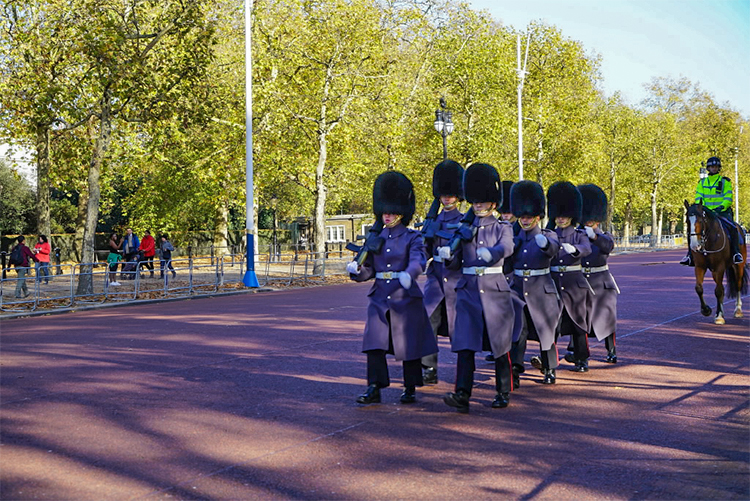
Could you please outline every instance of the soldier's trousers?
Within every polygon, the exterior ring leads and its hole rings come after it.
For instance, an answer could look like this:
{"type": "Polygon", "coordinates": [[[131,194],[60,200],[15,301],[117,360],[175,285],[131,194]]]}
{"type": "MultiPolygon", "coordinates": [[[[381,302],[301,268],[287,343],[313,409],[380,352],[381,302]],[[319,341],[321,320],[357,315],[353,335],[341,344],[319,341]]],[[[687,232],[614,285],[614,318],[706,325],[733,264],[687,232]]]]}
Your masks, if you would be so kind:
{"type": "MultiPolygon", "coordinates": [[[[457,352],[457,369],[455,391],[462,390],[471,396],[474,381],[475,363],[475,352],[470,350],[461,350],[457,352]]],[[[497,393],[509,393],[512,389],[511,365],[509,352],[494,359],[495,367],[496,389],[497,393]]]]}
{"type": "MultiPolygon", "coordinates": [[[[376,384],[381,388],[389,387],[390,383],[385,350],[367,350],[367,373],[368,385],[376,384]]],[[[423,382],[420,358],[415,360],[403,361],[404,386],[409,387],[422,386],[423,382]]]]}
{"type": "MultiPolygon", "coordinates": [[[[448,320],[445,299],[443,299],[438,306],[429,317],[431,326],[437,340],[439,336],[449,336],[448,320]]],[[[437,368],[438,358],[438,353],[436,353],[422,357],[421,364],[423,368],[437,368]]]]}

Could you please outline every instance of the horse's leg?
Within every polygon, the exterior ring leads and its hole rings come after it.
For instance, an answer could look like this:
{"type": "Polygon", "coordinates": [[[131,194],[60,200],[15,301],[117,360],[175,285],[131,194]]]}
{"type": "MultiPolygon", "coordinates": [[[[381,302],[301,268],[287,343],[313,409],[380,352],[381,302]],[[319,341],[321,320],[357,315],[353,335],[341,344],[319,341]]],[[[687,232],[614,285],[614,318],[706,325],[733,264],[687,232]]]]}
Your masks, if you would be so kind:
{"type": "Polygon", "coordinates": [[[742,305],[741,296],[742,298],[742,290],[743,276],[746,270],[744,264],[746,258],[743,254],[743,262],[739,265],[735,265],[735,274],[737,286],[737,295],[735,308],[734,313],[734,318],[743,318],[742,305]]]}
{"type": "Polygon", "coordinates": [[[701,305],[701,312],[703,316],[710,316],[712,309],[705,303],[703,295],[703,282],[706,269],[699,267],[696,262],[695,271],[696,282],[695,289],[700,301],[701,305]]]}
{"type": "Polygon", "coordinates": [[[715,282],[715,294],[717,301],[716,314],[714,323],[720,325],[726,324],[725,323],[723,307],[724,291],[723,281],[724,271],[720,266],[720,270],[712,271],[713,278],[715,282]]]}

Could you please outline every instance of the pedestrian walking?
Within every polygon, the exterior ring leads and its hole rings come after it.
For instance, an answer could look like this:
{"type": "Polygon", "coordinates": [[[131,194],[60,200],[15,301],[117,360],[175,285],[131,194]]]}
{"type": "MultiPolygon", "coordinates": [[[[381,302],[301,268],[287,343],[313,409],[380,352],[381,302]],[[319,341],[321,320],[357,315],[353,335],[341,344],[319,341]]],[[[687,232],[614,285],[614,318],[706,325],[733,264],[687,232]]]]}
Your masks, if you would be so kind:
{"type": "Polygon", "coordinates": [[[488,164],[476,163],[467,168],[464,178],[464,197],[471,205],[475,218],[473,222],[473,237],[469,240],[463,240],[453,256],[449,246],[440,247],[439,253],[449,269],[461,270],[462,276],[456,286],[456,321],[451,342],[452,351],[457,353],[457,371],[454,391],[445,395],[444,402],[462,413],[468,413],[474,380],[475,352],[492,351],[494,358],[496,395],[491,405],[495,409],[509,406],[512,383],[510,355],[514,320],[514,312],[509,285],[503,273],[504,259],[513,254],[513,232],[510,224],[501,222],[494,216],[494,211],[502,201],[502,189],[496,168],[488,164]]]}
{"type": "Polygon", "coordinates": [[[107,257],[107,261],[109,269],[109,286],[117,286],[121,285],[116,279],[118,264],[121,258],[119,249],[121,244],[118,234],[116,232],[112,232],[109,241],[109,253],[107,257]]]}
{"type": "Polygon", "coordinates": [[[144,232],[144,237],[140,243],[139,249],[142,252],[143,258],[142,262],[144,267],[150,271],[150,278],[154,278],[154,267],[153,262],[156,251],[156,244],[155,240],[151,234],[149,229],[144,232]]]}
{"type": "Polygon", "coordinates": [[[18,276],[15,291],[15,298],[24,298],[29,296],[28,287],[26,283],[26,275],[28,274],[30,261],[37,262],[37,258],[25,244],[25,238],[22,234],[17,237],[17,243],[11,251],[10,260],[10,264],[14,266],[18,276]]]}
{"type": "Polygon", "coordinates": [[[164,279],[165,267],[167,271],[167,274],[170,270],[173,278],[176,278],[176,272],[172,264],[172,253],[174,250],[173,244],[169,240],[168,234],[164,233],[160,238],[159,252],[160,256],[160,278],[164,279]]]}
{"type": "Polygon", "coordinates": [[[381,399],[381,389],[390,385],[386,354],[393,354],[396,360],[402,361],[405,388],[400,398],[402,405],[416,402],[416,387],[423,385],[421,362],[422,357],[436,353],[438,348],[424,305],[422,292],[415,281],[425,270],[426,256],[422,236],[416,231],[407,228],[415,210],[415,196],[411,181],[404,174],[394,171],[387,171],[376,178],[373,189],[373,210],[376,218],[382,220],[384,226],[378,237],[382,239],[382,245],[377,252],[370,250],[360,266],[356,260],[349,263],[346,267],[351,279],[358,282],[375,279],[368,295],[369,301],[362,350],[367,356],[367,390],[355,400],[362,404],[380,403],[381,399]]]}
{"type": "MultiPolygon", "coordinates": [[[[451,228],[455,228],[463,216],[458,207],[462,199],[464,168],[457,162],[450,160],[444,160],[436,166],[433,172],[433,195],[442,209],[434,219],[426,218],[422,233],[424,237],[427,255],[433,257],[427,268],[424,290],[424,302],[431,326],[436,336],[452,337],[456,314],[456,294],[455,287],[462,275],[460,270],[450,270],[445,267],[442,259],[438,254],[438,248],[447,245],[448,241],[445,235],[452,234],[451,228]]],[[[424,384],[438,384],[438,352],[422,358],[424,384]]]]}
{"type": "Polygon", "coordinates": [[[36,257],[36,261],[35,265],[36,269],[36,282],[40,284],[43,278],[46,286],[50,280],[50,274],[49,270],[50,260],[51,248],[46,235],[40,234],[33,250],[33,252],[36,257]]]}
{"type": "Polygon", "coordinates": [[[561,312],[559,296],[554,282],[550,274],[550,264],[560,247],[556,232],[540,228],[540,221],[545,215],[546,205],[544,191],[538,183],[530,181],[520,181],[511,186],[511,211],[517,217],[521,229],[514,239],[514,251],[513,255],[514,279],[510,288],[524,301],[523,314],[523,330],[518,341],[514,346],[512,360],[524,360],[527,340],[539,341],[541,357],[536,357],[544,377],[542,383],[553,385],[556,381],[556,370],[559,361],[556,345],[556,330],[561,312]]]}

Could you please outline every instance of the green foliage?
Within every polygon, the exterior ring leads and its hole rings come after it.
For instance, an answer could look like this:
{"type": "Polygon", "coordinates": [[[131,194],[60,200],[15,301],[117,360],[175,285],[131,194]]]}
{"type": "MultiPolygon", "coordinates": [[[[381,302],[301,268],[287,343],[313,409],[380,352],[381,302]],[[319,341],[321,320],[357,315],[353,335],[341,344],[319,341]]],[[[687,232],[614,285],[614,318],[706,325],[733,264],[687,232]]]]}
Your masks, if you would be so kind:
{"type": "Polygon", "coordinates": [[[35,225],[34,216],[34,192],[26,179],[8,165],[4,160],[0,158],[0,234],[5,235],[28,233],[32,231],[35,225]]]}

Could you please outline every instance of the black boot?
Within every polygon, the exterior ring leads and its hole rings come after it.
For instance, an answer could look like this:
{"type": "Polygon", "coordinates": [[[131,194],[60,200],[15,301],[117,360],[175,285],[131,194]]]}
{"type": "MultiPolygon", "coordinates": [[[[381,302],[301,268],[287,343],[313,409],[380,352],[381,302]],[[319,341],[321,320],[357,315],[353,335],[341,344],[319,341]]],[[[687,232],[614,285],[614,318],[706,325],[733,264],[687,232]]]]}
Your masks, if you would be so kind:
{"type": "Polygon", "coordinates": [[[688,250],[687,254],[681,261],[680,259],[679,264],[687,266],[694,266],[692,255],[689,249],[688,250]]]}
{"type": "Polygon", "coordinates": [[[542,371],[540,372],[544,372],[543,370],[542,361],[540,357],[538,356],[532,356],[530,360],[531,365],[536,369],[542,371]]]}
{"type": "Polygon", "coordinates": [[[575,363],[575,358],[574,353],[573,351],[569,351],[563,356],[564,360],[570,363],[575,363]]]}
{"type": "Polygon", "coordinates": [[[615,348],[611,348],[613,349],[608,352],[607,358],[606,356],[605,362],[613,364],[617,363],[617,359],[616,352],[615,348]]]}
{"type": "Polygon", "coordinates": [[[520,387],[520,373],[516,370],[515,365],[512,370],[512,385],[514,391],[520,387]]]}
{"type": "Polygon", "coordinates": [[[506,408],[509,404],[509,393],[497,393],[496,396],[491,405],[492,408],[506,408]]]}
{"type": "Polygon", "coordinates": [[[588,362],[588,361],[584,359],[582,360],[576,360],[575,363],[575,368],[571,369],[571,370],[575,372],[584,373],[589,371],[588,362]]]}
{"type": "Polygon", "coordinates": [[[381,403],[380,387],[374,383],[369,385],[365,393],[357,397],[356,402],[362,404],[381,403]]]}
{"type": "Polygon", "coordinates": [[[399,401],[403,404],[410,404],[416,402],[416,394],[414,386],[406,387],[402,394],[399,401]]]}
{"type": "Polygon", "coordinates": [[[469,401],[470,395],[464,390],[459,390],[454,393],[449,393],[444,396],[444,401],[447,405],[455,408],[460,413],[469,413],[469,401]]]}
{"type": "Polygon", "coordinates": [[[437,369],[434,367],[426,367],[423,373],[423,384],[428,385],[434,385],[438,383],[437,369]]]}
{"type": "Polygon", "coordinates": [[[543,370],[544,376],[544,378],[542,382],[544,384],[555,384],[556,380],[556,374],[555,369],[545,369],[543,370]]]}

